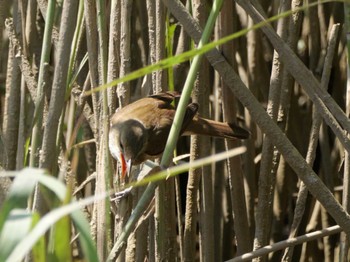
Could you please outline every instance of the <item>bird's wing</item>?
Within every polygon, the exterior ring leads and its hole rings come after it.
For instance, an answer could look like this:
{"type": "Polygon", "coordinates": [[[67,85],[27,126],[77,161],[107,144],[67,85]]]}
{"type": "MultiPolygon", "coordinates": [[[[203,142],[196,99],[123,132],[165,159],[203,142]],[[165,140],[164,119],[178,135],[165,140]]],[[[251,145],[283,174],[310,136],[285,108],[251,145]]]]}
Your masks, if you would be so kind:
{"type": "Polygon", "coordinates": [[[152,95],[149,96],[149,97],[161,100],[169,104],[171,104],[174,100],[179,98],[181,95],[182,94],[176,91],[168,91],[166,92],[160,93],[152,95]]]}
{"type": "Polygon", "coordinates": [[[188,126],[192,121],[194,117],[197,113],[199,106],[197,103],[192,103],[187,106],[183,122],[182,127],[180,133],[180,135],[184,133],[184,132],[188,126]]]}
{"type": "MultiPolygon", "coordinates": [[[[165,92],[149,96],[151,98],[153,98],[159,100],[158,107],[161,108],[171,109],[174,107],[170,104],[181,96],[181,93],[176,91],[168,91],[166,92],[165,92]]],[[[185,130],[186,128],[192,120],[195,115],[197,114],[198,108],[199,107],[197,103],[192,103],[187,106],[182,126],[180,133],[181,135],[185,130]]],[[[165,117],[167,118],[170,116],[166,115],[165,117]]],[[[171,118],[173,119],[173,115],[171,118]]]]}
{"type": "Polygon", "coordinates": [[[164,150],[165,145],[168,137],[175,113],[175,109],[172,105],[170,100],[166,101],[157,97],[151,97],[156,99],[154,105],[158,109],[154,109],[153,112],[148,112],[149,116],[148,120],[149,119],[153,119],[153,121],[149,121],[149,125],[147,126],[148,138],[148,143],[146,148],[145,153],[150,156],[157,156],[161,154],[164,150]]]}
{"type": "MultiPolygon", "coordinates": [[[[153,125],[153,128],[148,130],[149,138],[147,147],[145,153],[150,156],[157,156],[161,154],[164,150],[175,114],[175,110],[158,110],[159,114],[157,117],[158,121],[158,125],[153,125]]],[[[198,104],[192,103],[187,106],[183,122],[182,127],[180,131],[180,135],[182,135],[196,114],[198,109],[198,104]]]]}

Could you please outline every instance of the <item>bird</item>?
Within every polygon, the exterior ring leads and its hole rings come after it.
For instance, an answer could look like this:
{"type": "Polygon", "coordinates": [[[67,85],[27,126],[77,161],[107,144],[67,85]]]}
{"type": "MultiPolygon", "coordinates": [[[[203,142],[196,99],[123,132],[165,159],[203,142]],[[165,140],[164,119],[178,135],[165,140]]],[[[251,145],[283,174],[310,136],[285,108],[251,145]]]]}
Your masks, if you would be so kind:
{"type": "MultiPolygon", "coordinates": [[[[180,92],[169,92],[160,93],[143,98],[116,110],[110,119],[109,140],[109,149],[112,156],[121,163],[122,174],[120,175],[124,178],[128,170],[129,174],[131,166],[140,164],[147,160],[155,159],[163,153],[176,111],[173,102],[181,96],[180,92]]],[[[187,105],[183,122],[181,128],[180,135],[202,135],[232,139],[247,139],[250,135],[249,131],[235,124],[220,122],[200,117],[197,112],[199,107],[197,103],[191,103],[187,105]]]]}

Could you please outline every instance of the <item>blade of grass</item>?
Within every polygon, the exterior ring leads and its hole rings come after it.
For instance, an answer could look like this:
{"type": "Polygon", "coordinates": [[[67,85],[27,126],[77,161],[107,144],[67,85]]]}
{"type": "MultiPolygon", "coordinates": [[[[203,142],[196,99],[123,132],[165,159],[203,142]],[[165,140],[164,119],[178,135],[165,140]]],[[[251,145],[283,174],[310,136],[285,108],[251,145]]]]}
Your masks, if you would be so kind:
{"type": "MultiPolygon", "coordinates": [[[[0,213],[0,232],[10,212],[15,208],[26,208],[27,200],[32,193],[36,184],[39,183],[48,188],[62,201],[64,200],[66,192],[64,184],[50,175],[46,175],[46,171],[40,169],[26,168],[19,172],[4,172],[1,176],[9,176],[14,175],[16,176],[7,199],[4,203],[0,213]]],[[[12,261],[10,258],[16,258],[15,261],[22,259],[31,249],[34,245],[45,233],[53,224],[65,215],[69,214],[69,212],[59,216],[51,214],[54,211],[50,211],[48,220],[44,220],[45,216],[34,228],[16,247],[7,260],[12,261]],[[25,239],[29,240],[27,243],[25,239]]],[[[81,207],[80,203],[73,202],[78,206],[70,212],[74,223],[78,231],[84,255],[93,261],[98,261],[96,249],[95,245],[91,237],[89,224],[84,215],[79,209],[81,207]]]]}
{"type": "MultiPolygon", "coordinates": [[[[71,203],[53,210],[44,216],[26,236],[21,241],[12,252],[8,259],[19,260],[25,256],[50,227],[56,223],[60,218],[72,213],[72,217],[78,230],[85,256],[91,261],[98,261],[97,256],[96,249],[90,235],[89,225],[80,209],[85,206],[104,200],[109,194],[115,192],[112,190],[102,194],[89,197],[79,201],[71,203]]],[[[166,179],[187,171],[191,168],[197,168],[241,154],[246,151],[246,147],[241,147],[225,152],[224,152],[188,163],[166,169],[159,172],[140,181],[126,185],[124,187],[135,186],[141,186],[148,183],[166,179]]],[[[17,194],[21,196],[22,189],[32,188],[28,191],[32,192],[37,181],[48,187],[62,200],[65,196],[65,188],[63,184],[53,177],[44,174],[44,170],[26,168],[19,173],[17,183],[21,182],[22,186],[18,187],[18,192],[17,194]],[[29,181],[32,181],[33,185],[28,187],[29,181]],[[26,185],[27,187],[21,187],[26,185]]],[[[11,176],[11,174],[17,174],[17,172],[6,172],[3,176],[11,176]]],[[[21,203],[20,202],[13,201],[13,203],[21,203]]],[[[1,216],[4,214],[2,208],[1,216]]],[[[19,200],[18,195],[15,199],[19,200]]],[[[154,163],[149,160],[148,163],[154,163]]],[[[136,215],[134,211],[132,216],[136,215]]]]}
{"type": "MultiPolygon", "coordinates": [[[[34,189],[35,185],[35,180],[30,180],[30,179],[26,177],[22,179],[15,179],[12,185],[6,201],[3,204],[0,214],[0,233],[2,230],[5,222],[11,210],[19,208],[24,210],[27,206],[27,202],[28,198],[32,193],[34,189]]],[[[37,171],[43,175],[44,171],[37,171]]],[[[25,172],[23,171],[23,173],[27,173],[25,172]]],[[[16,173],[18,172],[13,172],[16,173]]]]}
{"type": "MultiPolygon", "coordinates": [[[[32,257],[33,261],[39,262],[43,262],[47,261],[46,256],[46,240],[44,235],[39,238],[39,239],[33,247],[32,250],[32,257]]],[[[35,212],[32,215],[32,224],[31,228],[34,228],[40,220],[40,216],[39,213],[35,212]]]]}
{"type": "MultiPolygon", "coordinates": [[[[85,199],[78,202],[74,202],[70,204],[53,210],[45,215],[35,227],[18,243],[16,247],[8,258],[7,257],[8,261],[19,261],[23,259],[26,254],[31,250],[34,245],[50,228],[56,222],[63,217],[70,214],[74,217],[80,219],[74,214],[85,205],[91,204],[95,201],[104,199],[108,194],[103,194],[97,198],[94,196],[85,199]]],[[[81,242],[84,252],[85,258],[89,261],[99,261],[97,255],[96,249],[89,232],[89,225],[86,220],[86,226],[84,224],[85,230],[79,230],[79,236],[80,240],[89,239],[90,244],[86,247],[84,241],[81,242]]],[[[76,225],[78,229],[82,229],[80,228],[77,223],[76,225]]],[[[75,218],[75,222],[77,222],[75,218]]]]}
{"type": "Polygon", "coordinates": [[[295,12],[303,11],[309,8],[317,5],[321,3],[327,3],[332,1],[330,0],[326,0],[324,1],[311,3],[303,6],[292,11],[283,12],[278,15],[274,16],[252,26],[244,29],[215,41],[209,43],[204,45],[200,48],[193,49],[176,56],[169,57],[149,66],[141,68],[130,73],[120,78],[114,80],[110,82],[99,86],[89,91],[85,92],[86,96],[93,94],[91,93],[102,91],[102,90],[116,85],[123,82],[134,80],[152,72],[155,71],[168,68],[186,61],[188,61],[197,55],[201,55],[206,53],[218,46],[228,42],[239,37],[244,36],[250,31],[258,29],[277,20],[291,15],[295,12]]]}
{"type": "MultiPolygon", "coordinates": [[[[186,172],[191,169],[195,169],[221,161],[225,160],[232,157],[237,156],[246,152],[246,147],[241,147],[235,148],[231,150],[222,152],[217,154],[202,158],[188,163],[188,162],[183,164],[164,169],[154,174],[155,175],[148,176],[139,181],[130,183],[126,186],[142,186],[146,185],[151,182],[155,182],[163,180],[186,172]]],[[[156,167],[155,163],[152,167],[156,167]]],[[[147,162],[148,165],[151,162],[147,162]]]]}
{"type": "Polygon", "coordinates": [[[54,21],[55,13],[56,1],[52,0],[49,0],[48,3],[47,13],[46,14],[44,35],[39,72],[38,82],[37,93],[35,104],[34,121],[34,125],[32,133],[31,147],[30,162],[30,166],[33,167],[38,165],[39,153],[39,148],[41,147],[42,133],[43,110],[44,108],[44,75],[46,70],[48,70],[47,64],[48,64],[50,60],[51,48],[51,38],[54,21]]]}
{"type": "Polygon", "coordinates": [[[19,241],[20,241],[27,235],[30,230],[30,226],[32,221],[32,216],[27,210],[23,209],[13,209],[10,214],[1,232],[0,239],[0,261],[8,261],[7,258],[19,241]]]}
{"type": "MultiPolygon", "coordinates": [[[[74,68],[76,63],[78,47],[78,44],[81,39],[83,31],[83,22],[84,6],[84,2],[85,1],[81,0],[79,2],[78,15],[76,27],[72,43],[71,52],[68,70],[67,82],[67,86],[66,101],[70,95],[72,87],[72,86],[79,71],[74,72],[74,68]]],[[[80,66],[79,68],[80,70],[87,60],[87,54],[86,54],[82,61],[80,66]]]]}
{"type": "MultiPolygon", "coordinates": [[[[70,241],[71,237],[71,221],[70,217],[67,215],[58,220],[58,222],[54,225],[53,229],[55,230],[51,230],[51,233],[53,233],[53,251],[52,255],[56,261],[64,261],[68,262],[71,261],[72,255],[72,249],[70,241]]],[[[72,193],[70,189],[66,191],[66,195],[62,205],[66,205],[67,204],[71,201],[72,193]]]]}

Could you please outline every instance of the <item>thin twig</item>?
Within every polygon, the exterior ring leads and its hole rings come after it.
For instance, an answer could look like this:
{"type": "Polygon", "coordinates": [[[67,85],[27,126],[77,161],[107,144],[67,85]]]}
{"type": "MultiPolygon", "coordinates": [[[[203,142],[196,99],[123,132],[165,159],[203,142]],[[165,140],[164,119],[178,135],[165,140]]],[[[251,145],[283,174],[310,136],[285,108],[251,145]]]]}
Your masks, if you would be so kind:
{"type": "MultiPolygon", "coordinates": [[[[273,139],[266,136],[263,142],[261,164],[259,178],[258,203],[257,208],[256,225],[254,243],[254,250],[258,249],[263,246],[269,243],[272,224],[271,225],[272,215],[272,211],[276,179],[276,174],[279,162],[280,155],[274,146],[273,139]]],[[[284,68],[279,57],[279,55],[275,50],[273,58],[273,63],[270,81],[270,85],[268,99],[267,112],[273,121],[277,122],[278,110],[280,105],[281,89],[284,68]]],[[[286,40],[287,36],[287,29],[289,18],[287,18],[278,20],[277,31],[278,35],[283,39],[286,40]]],[[[290,9],[291,1],[282,1],[280,7],[280,13],[290,9]]]]}
{"type": "MultiPolygon", "coordinates": [[[[279,54],[281,61],[288,63],[288,67],[286,68],[289,72],[303,88],[315,105],[318,111],[333,131],[347,151],[350,151],[350,141],[346,136],[342,127],[348,132],[350,133],[350,121],[345,114],[331,96],[324,89],[320,88],[319,84],[313,74],[306,67],[303,63],[283,40],[279,38],[279,37],[270,25],[266,25],[261,28],[279,54]]],[[[265,19],[262,14],[257,11],[250,3],[240,0],[235,1],[251,16],[255,23],[263,22],[265,19]]]]}
{"type": "Polygon", "coordinates": [[[336,234],[342,231],[342,229],[340,226],[336,225],[325,229],[306,234],[305,235],[294,238],[290,238],[284,241],[278,242],[272,245],[269,245],[261,248],[253,252],[249,253],[243,255],[230,260],[225,261],[227,262],[235,262],[250,261],[251,259],[266,255],[268,254],[282,249],[300,244],[317,239],[335,234],[336,234]]]}
{"type": "MultiPolygon", "coordinates": [[[[333,61],[334,53],[336,49],[337,37],[339,30],[339,24],[333,27],[331,32],[324,66],[321,83],[322,88],[327,89],[328,84],[333,61]]],[[[300,223],[303,216],[307,198],[308,191],[303,182],[301,181],[298,194],[293,220],[289,237],[296,237],[300,223]]],[[[306,159],[307,163],[311,166],[313,165],[316,155],[316,150],[318,142],[320,128],[322,121],[321,116],[313,109],[313,121],[311,129],[309,144],[306,159]]],[[[293,248],[289,249],[286,249],[284,253],[283,260],[287,261],[291,261],[293,253],[293,248]]]]}

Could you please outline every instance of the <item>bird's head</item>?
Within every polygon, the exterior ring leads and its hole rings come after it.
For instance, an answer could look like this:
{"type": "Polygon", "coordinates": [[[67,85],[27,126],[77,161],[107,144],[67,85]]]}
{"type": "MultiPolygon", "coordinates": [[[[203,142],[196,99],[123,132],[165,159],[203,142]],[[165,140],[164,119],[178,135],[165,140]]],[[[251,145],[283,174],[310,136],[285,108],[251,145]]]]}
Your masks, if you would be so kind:
{"type": "Polygon", "coordinates": [[[139,164],[138,157],[144,153],[145,147],[147,140],[147,133],[142,123],[141,122],[131,119],[126,121],[117,123],[111,126],[109,133],[109,148],[112,156],[120,162],[122,166],[122,177],[125,177],[126,173],[130,171],[132,164],[139,164]]]}

